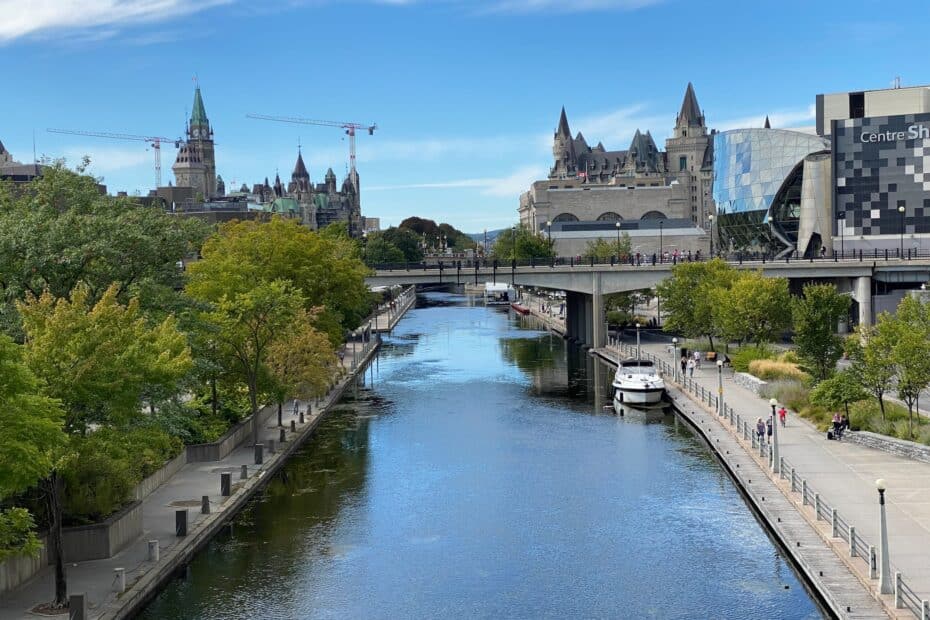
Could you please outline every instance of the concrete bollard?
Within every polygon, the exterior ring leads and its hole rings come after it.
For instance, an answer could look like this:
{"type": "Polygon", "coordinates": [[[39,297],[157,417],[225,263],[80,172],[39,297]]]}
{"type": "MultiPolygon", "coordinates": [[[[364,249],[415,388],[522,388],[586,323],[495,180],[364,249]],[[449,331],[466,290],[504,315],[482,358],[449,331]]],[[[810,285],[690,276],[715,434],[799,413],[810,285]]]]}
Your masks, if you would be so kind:
{"type": "Polygon", "coordinates": [[[221,496],[226,497],[231,496],[231,473],[227,472],[223,472],[221,475],[221,496]]]}
{"type": "Polygon", "coordinates": [[[260,443],[254,444],[254,461],[257,466],[263,464],[263,450],[264,446],[260,443]]]}
{"type": "Polygon", "coordinates": [[[856,536],[855,527],[851,525],[849,527],[849,553],[852,558],[856,557],[856,545],[855,547],[856,536]]]}
{"type": "Polygon", "coordinates": [[[176,536],[181,537],[186,536],[188,532],[188,510],[186,509],[176,511],[176,536]]]}
{"type": "Polygon", "coordinates": [[[878,579],[877,557],[875,548],[873,545],[869,545],[869,579],[878,579]]]}
{"type": "Polygon", "coordinates": [[[244,480],[248,478],[248,467],[245,463],[241,465],[240,474],[240,480],[244,480]]]}
{"type": "Polygon", "coordinates": [[[150,540],[147,542],[148,554],[148,560],[151,562],[158,562],[160,558],[160,546],[158,540],[150,540]]]}
{"type": "Polygon", "coordinates": [[[286,430],[282,428],[280,431],[279,439],[280,443],[284,444],[286,441],[286,430]]]}
{"type": "Polygon", "coordinates": [[[121,594],[125,592],[126,588],[126,583],[125,568],[118,567],[114,569],[114,591],[121,594]]]}
{"type": "Polygon", "coordinates": [[[296,422],[295,420],[291,420],[290,425],[292,434],[296,432],[296,422]]]}
{"type": "Polygon", "coordinates": [[[305,422],[305,416],[304,411],[300,411],[299,414],[299,422],[302,426],[305,422]]]}
{"type": "Polygon", "coordinates": [[[268,453],[269,455],[277,453],[276,452],[276,447],[275,440],[271,439],[267,439],[269,440],[266,440],[266,445],[268,449],[268,453]]]}
{"type": "Polygon", "coordinates": [[[201,514],[210,514],[211,512],[210,500],[208,495],[203,495],[201,503],[201,514]]]}
{"type": "Polygon", "coordinates": [[[86,595],[83,593],[77,593],[69,595],[69,620],[88,620],[86,601],[86,595]]]}

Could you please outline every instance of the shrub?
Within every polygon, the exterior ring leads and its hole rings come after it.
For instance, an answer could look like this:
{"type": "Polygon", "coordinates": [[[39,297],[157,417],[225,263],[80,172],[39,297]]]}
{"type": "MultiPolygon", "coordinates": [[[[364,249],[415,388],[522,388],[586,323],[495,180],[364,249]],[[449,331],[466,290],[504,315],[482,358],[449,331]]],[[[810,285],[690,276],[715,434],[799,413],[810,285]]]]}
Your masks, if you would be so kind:
{"type": "Polygon", "coordinates": [[[809,376],[798,368],[797,364],[766,359],[757,359],[749,362],[749,372],[760,379],[768,381],[768,380],[789,379],[803,382],[808,380],[809,376]]]}
{"type": "Polygon", "coordinates": [[[734,370],[738,372],[749,372],[750,363],[756,360],[760,360],[769,359],[772,355],[770,350],[764,346],[743,346],[731,356],[731,363],[734,370]]]}
{"type": "Polygon", "coordinates": [[[0,512],[0,561],[14,555],[25,555],[36,557],[41,549],[41,543],[35,533],[35,525],[32,515],[25,508],[11,508],[0,512]]]}
{"type": "Polygon", "coordinates": [[[800,362],[796,352],[792,350],[788,350],[779,355],[777,358],[778,361],[796,364],[800,362]]]}

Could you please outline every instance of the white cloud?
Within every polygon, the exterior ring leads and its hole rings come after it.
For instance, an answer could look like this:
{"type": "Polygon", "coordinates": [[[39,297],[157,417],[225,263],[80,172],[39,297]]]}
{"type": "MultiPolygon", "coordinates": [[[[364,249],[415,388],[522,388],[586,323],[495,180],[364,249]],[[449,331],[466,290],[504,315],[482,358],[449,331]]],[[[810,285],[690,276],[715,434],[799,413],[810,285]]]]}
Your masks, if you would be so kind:
{"type": "MultiPolygon", "coordinates": [[[[814,119],[816,114],[815,106],[811,105],[804,108],[777,110],[768,114],[771,126],[775,128],[789,128],[801,124],[805,124],[814,119]]],[[[710,123],[716,128],[721,131],[744,128],[763,127],[766,114],[727,119],[718,122],[710,123]]]]}
{"type": "Polygon", "coordinates": [[[473,188],[478,189],[480,194],[487,196],[500,197],[516,197],[522,192],[527,190],[532,182],[541,178],[547,173],[546,168],[539,166],[524,166],[503,177],[472,178],[426,183],[376,186],[366,187],[366,191],[389,191],[419,189],[452,189],[473,188]]]}
{"type": "MultiPolygon", "coordinates": [[[[142,169],[148,168],[150,177],[149,183],[154,185],[154,153],[140,144],[138,148],[120,146],[100,145],[89,145],[64,148],[61,153],[68,165],[72,167],[80,163],[85,154],[91,160],[88,172],[95,176],[105,176],[110,173],[134,169],[142,169]]],[[[163,182],[167,182],[171,172],[170,168],[174,158],[165,150],[162,154],[162,170],[163,182]]]]}
{"type": "Polygon", "coordinates": [[[0,22],[0,44],[27,36],[56,31],[77,31],[107,27],[109,33],[118,26],[161,21],[202,11],[209,8],[229,3],[234,0],[32,0],[24,5],[23,0],[0,0],[0,14],[3,18],[0,22]]]}

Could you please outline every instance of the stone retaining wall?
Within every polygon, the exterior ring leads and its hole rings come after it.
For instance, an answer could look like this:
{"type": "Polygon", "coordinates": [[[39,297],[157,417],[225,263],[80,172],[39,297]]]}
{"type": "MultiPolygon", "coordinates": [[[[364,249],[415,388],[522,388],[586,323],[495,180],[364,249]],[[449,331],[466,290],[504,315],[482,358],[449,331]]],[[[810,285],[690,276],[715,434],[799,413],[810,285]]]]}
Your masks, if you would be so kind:
{"type": "MultiPolygon", "coordinates": [[[[186,450],[186,461],[190,463],[220,461],[251,436],[252,430],[252,417],[250,416],[229,429],[226,433],[215,442],[210,443],[187,445],[186,450]]],[[[276,405],[265,407],[259,411],[259,422],[264,423],[276,409],[276,405]]]]}
{"type": "Polygon", "coordinates": [[[27,581],[49,564],[49,560],[45,537],[41,537],[42,548],[37,557],[25,556],[12,556],[0,562],[0,594],[14,589],[27,581]]]}
{"type": "Polygon", "coordinates": [[[748,373],[740,372],[735,372],[733,378],[733,379],[736,384],[748,389],[758,396],[762,396],[761,392],[768,383],[748,373]]]}
{"type": "Polygon", "coordinates": [[[135,488],[133,497],[135,501],[140,501],[144,499],[180,470],[187,462],[187,454],[186,450],[182,450],[178,456],[168,462],[161,468],[150,476],[141,481],[135,488]]]}
{"type": "Polygon", "coordinates": [[[65,562],[80,562],[90,560],[103,559],[111,557],[142,534],[142,503],[137,500],[101,523],[81,526],[63,528],[63,554],[65,562]]]}
{"type": "Polygon", "coordinates": [[[930,447],[913,442],[881,435],[866,431],[847,431],[843,436],[843,441],[847,441],[914,460],[930,463],[930,447]]]}

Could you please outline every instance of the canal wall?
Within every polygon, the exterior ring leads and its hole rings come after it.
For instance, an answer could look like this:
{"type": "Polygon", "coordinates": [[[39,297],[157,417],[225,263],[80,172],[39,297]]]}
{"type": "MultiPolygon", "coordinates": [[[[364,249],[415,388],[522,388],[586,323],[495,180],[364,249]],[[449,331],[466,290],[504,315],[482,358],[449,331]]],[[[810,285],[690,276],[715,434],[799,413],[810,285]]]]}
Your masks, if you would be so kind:
{"type": "Polygon", "coordinates": [[[380,338],[375,338],[366,350],[355,368],[336,387],[320,405],[315,415],[296,431],[286,443],[279,444],[275,453],[266,456],[260,471],[237,484],[237,488],[223,505],[222,510],[210,514],[196,524],[185,538],[162,554],[159,561],[134,582],[125,592],[102,605],[96,617],[100,620],[117,620],[131,617],[142,609],[178,571],[188,564],[196,553],[206,545],[245,505],[260,490],[313,433],[334,406],[338,404],[345,393],[365,371],[381,346],[380,338]]]}
{"type": "MultiPolygon", "coordinates": [[[[760,521],[765,524],[769,534],[791,560],[811,590],[831,614],[838,618],[879,618],[898,617],[897,613],[876,600],[858,574],[810,522],[760,464],[741,444],[737,438],[718,423],[716,414],[702,401],[696,400],[679,386],[666,377],[667,394],[678,415],[706,442],[760,521]]],[[[615,352],[605,349],[596,349],[592,353],[614,366],[618,365],[615,352]]]]}

